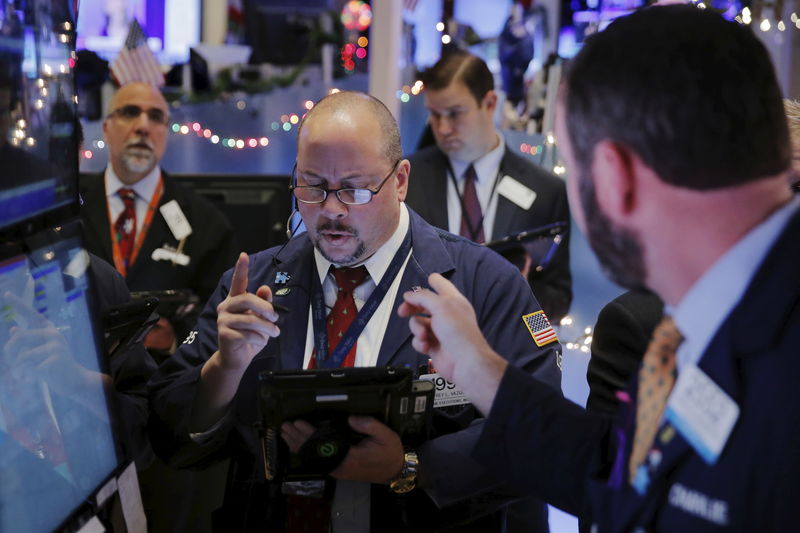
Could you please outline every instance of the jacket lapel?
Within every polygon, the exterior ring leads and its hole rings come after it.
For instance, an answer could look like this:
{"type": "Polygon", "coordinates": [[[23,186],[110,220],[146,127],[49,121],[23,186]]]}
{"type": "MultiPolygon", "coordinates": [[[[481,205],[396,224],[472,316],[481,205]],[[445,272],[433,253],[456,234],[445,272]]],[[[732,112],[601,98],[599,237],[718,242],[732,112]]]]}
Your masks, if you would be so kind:
{"type": "Polygon", "coordinates": [[[392,315],[388,323],[377,361],[377,366],[386,366],[391,365],[403,346],[409,341],[411,334],[408,324],[408,319],[402,319],[396,316],[397,309],[403,300],[403,294],[415,287],[428,287],[427,277],[432,273],[444,273],[452,271],[455,267],[449,254],[439,238],[437,231],[432,227],[424,222],[419,215],[409,208],[410,222],[410,228],[412,232],[412,249],[411,256],[407,262],[395,300],[392,307],[392,315]]]}
{"type": "Polygon", "coordinates": [[[274,301],[286,306],[290,311],[277,322],[282,332],[278,338],[281,369],[297,369],[302,367],[307,333],[310,301],[310,284],[311,276],[316,274],[313,251],[313,247],[308,241],[307,235],[302,235],[296,238],[297,244],[296,252],[269,271],[273,274],[264,282],[272,288],[274,301]],[[280,285],[275,283],[275,275],[279,272],[285,272],[292,276],[288,284],[280,285]],[[289,294],[278,294],[282,289],[287,289],[289,294]]]}

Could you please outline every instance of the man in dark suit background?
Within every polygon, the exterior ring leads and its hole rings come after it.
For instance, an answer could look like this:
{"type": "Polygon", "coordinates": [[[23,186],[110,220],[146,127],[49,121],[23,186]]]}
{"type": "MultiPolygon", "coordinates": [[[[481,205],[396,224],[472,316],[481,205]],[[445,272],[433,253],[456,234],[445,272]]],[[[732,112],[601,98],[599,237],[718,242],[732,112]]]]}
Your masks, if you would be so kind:
{"type": "MultiPolygon", "coordinates": [[[[424,95],[431,128],[436,144],[409,156],[415,177],[410,181],[407,203],[430,223],[478,242],[484,242],[553,222],[570,222],[564,182],[516,153],[507,146],[501,133],[495,128],[493,118],[497,103],[493,77],[483,60],[466,52],[453,52],[445,56],[423,74],[424,95]]],[[[550,319],[556,322],[566,314],[571,302],[571,277],[569,267],[569,242],[565,235],[548,267],[539,272],[529,266],[528,279],[537,299],[550,319]]],[[[541,257],[533,258],[536,264],[541,257]]]]}
{"type": "MultiPolygon", "coordinates": [[[[86,248],[113,265],[124,277],[130,291],[188,289],[196,293],[203,304],[213,290],[220,275],[235,262],[237,248],[231,226],[220,211],[208,201],[176,183],[159,166],[167,142],[169,111],[165,99],[155,87],[144,83],[131,83],[120,88],[111,101],[110,111],[102,126],[109,153],[109,163],[103,175],[94,175],[80,184],[84,204],[81,210],[86,248]],[[180,219],[182,214],[188,223],[168,224],[167,219],[180,219]]],[[[174,471],[157,460],[145,471],[140,473],[143,498],[151,531],[205,531],[210,520],[208,510],[220,494],[218,487],[224,475],[224,466],[202,472],[174,471]]],[[[170,322],[163,318],[145,340],[148,347],[166,356],[185,336],[197,315],[191,315],[182,320],[170,322]]]]}
{"type": "MultiPolygon", "coordinates": [[[[220,211],[205,199],[182,187],[169,178],[158,164],[166,149],[169,115],[167,103],[159,91],[151,85],[137,82],[125,85],[117,92],[111,102],[110,111],[103,124],[104,135],[109,151],[109,163],[103,175],[94,175],[82,183],[81,191],[85,202],[82,211],[87,249],[115,266],[123,276],[131,291],[178,289],[191,289],[204,302],[213,290],[220,275],[235,262],[237,250],[231,226],[220,211]],[[189,225],[171,227],[165,217],[179,218],[183,214],[189,225]],[[192,234],[184,236],[189,227],[192,234]]],[[[148,338],[148,345],[168,352],[176,340],[182,340],[192,324],[173,324],[163,320],[148,338]]]]}

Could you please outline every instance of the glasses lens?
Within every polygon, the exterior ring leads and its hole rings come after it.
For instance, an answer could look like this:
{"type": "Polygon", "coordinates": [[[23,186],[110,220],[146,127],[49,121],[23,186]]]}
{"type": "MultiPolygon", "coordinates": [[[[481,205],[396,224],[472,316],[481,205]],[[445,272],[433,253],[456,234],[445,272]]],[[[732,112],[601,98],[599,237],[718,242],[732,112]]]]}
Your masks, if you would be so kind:
{"type": "Polygon", "coordinates": [[[166,117],[165,113],[161,110],[156,108],[152,108],[147,111],[148,119],[152,122],[160,124],[166,123],[166,117]]]}
{"type": "Polygon", "coordinates": [[[368,203],[372,197],[372,193],[369,189],[356,188],[351,189],[341,189],[338,193],[340,200],[344,203],[351,205],[360,205],[368,203]]]}
{"type": "MultiPolygon", "coordinates": [[[[144,109],[136,105],[127,105],[119,108],[114,112],[119,118],[128,121],[138,119],[144,109]]],[[[165,112],[160,109],[152,108],[146,111],[149,121],[159,124],[165,124],[167,120],[165,112]]]]}
{"type": "Polygon", "coordinates": [[[300,201],[308,203],[319,203],[325,200],[326,192],[322,189],[313,187],[299,186],[294,189],[294,196],[300,201]]]}
{"type": "Polygon", "coordinates": [[[116,114],[121,118],[128,120],[138,118],[143,110],[139,106],[133,105],[127,105],[117,109],[116,114]]]}

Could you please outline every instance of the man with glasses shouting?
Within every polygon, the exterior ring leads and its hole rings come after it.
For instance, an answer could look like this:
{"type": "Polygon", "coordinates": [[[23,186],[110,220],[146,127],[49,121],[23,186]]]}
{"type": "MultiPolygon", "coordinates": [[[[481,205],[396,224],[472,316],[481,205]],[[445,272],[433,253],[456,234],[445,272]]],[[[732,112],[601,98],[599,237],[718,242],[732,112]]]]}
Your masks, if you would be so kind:
{"type": "MultiPolygon", "coordinates": [[[[104,137],[108,148],[109,160],[104,175],[94,175],[82,181],[83,209],[86,245],[89,251],[109,262],[124,276],[131,291],[178,289],[191,289],[204,302],[211,294],[221,273],[235,261],[237,250],[230,224],[214,205],[171,180],[158,164],[166,149],[169,115],[168,105],[159,91],[149,84],[137,82],[122,86],[111,101],[110,111],[103,124],[104,137]],[[172,222],[183,214],[186,222],[177,225],[172,222]]],[[[169,352],[176,339],[183,340],[192,324],[171,324],[163,319],[146,340],[149,347],[169,352]]]]}
{"type": "MultiPolygon", "coordinates": [[[[436,374],[427,357],[413,350],[407,319],[396,314],[403,291],[426,287],[429,273],[440,272],[459,287],[476,307],[482,331],[516,365],[559,390],[560,346],[555,337],[534,335],[529,323],[542,313],[527,284],[513,266],[488,249],[429,225],[404,204],[411,164],[402,158],[399,131],[394,118],[381,102],[360,92],[340,92],[322,99],[307,115],[299,128],[297,161],[291,187],[307,231],[291,239],[285,246],[238,258],[235,268],[225,274],[189,338],[151,380],[155,450],[179,466],[195,466],[232,458],[225,500],[215,516],[215,527],[225,531],[391,532],[396,531],[502,531],[505,505],[517,497],[490,471],[477,466],[468,456],[483,421],[467,401],[435,410],[432,437],[415,449],[405,448],[396,432],[371,417],[349,417],[350,428],[365,436],[330,473],[326,481],[300,491],[296,485],[266,481],[260,440],[253,425],[258,422],[258,373],[264,370],[383,366],[411,368],[417,374],[436,374]]],[[[280,434],[292,452],[297,452],[317,428],[300,420],[283,424],[280,434]]]]}

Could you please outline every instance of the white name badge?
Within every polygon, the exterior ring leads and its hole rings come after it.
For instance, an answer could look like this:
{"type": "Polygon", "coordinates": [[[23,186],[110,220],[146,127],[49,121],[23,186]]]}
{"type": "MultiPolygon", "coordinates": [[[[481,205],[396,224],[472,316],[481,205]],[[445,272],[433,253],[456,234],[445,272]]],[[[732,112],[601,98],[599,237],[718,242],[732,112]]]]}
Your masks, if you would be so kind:
{"type": "Polygon", "coordinates": [[[419,379],[432,381],[435,387],[434,408],[437,408],[456,405],[462,405],[470,403],[464,392],[453,383],[448,381],[443,377],[438,374],[428,374],[419,376],[419,379]]]}
{"type": "Polygon", "coordinates": [[[497,187],[497,192],[523,209],[528,210],[537,198],[536,192],[522,184],[510,176],[506,175],[502,177],[497,187]]]}
{"type": "Polygon", "coordinates": [[[186,218],[179,205],[176,200],[171,200],[160,207],[160,211],[168,225],[175,238],[180,241],[192,233],[192,229],[187,218],[186,218]]]}
{"type": "Polygon", "coordinates": [[[740,412],[739,406],[710,378],[696,366],[692,365],[680,371],[677,381],[666,406],[665,417],[684,437],[707,463],[711,465],[715,463],[726,443],[740,412]]]}
{"type": "Polygon", "coordinates": [[[152,251],[151,258],[156,261],[169,261],[182,266],[187,266],[190,262],[190,257],[184,254],[175,252],[175,250],[167,248],[159,248],[152,251]]]}

